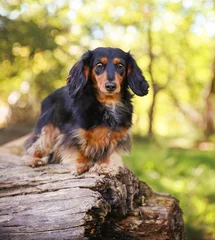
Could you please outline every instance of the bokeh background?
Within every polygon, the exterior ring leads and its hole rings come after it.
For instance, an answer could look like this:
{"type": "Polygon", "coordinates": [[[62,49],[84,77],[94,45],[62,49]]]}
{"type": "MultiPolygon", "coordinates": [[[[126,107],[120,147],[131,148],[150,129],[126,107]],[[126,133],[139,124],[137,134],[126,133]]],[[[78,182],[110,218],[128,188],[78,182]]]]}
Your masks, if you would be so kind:
{"type": "Polygon", "coordinates": [[[142,98],[138,97],[134,98],[135,111],[133,129],[133,148],[132,153],[124,158],[126,163],[137,175],[141,179],[145,181],[156,191],[168,192],[178,198],[183,211],[187,230],[188,240],[215,239],[215,0],[155,0],[151,1],[139,0],[47,0],[1,0],[0,5],[0,144],[4,143],[27,133],[32,129],[40,110],[40,101],[53,90],[64,85],[70,68],[81,56],[88,49],[93,49],[100,46],[120,47],[125,51],[131,51],[137,61],[150,85],[150,94],[142,98]]]}

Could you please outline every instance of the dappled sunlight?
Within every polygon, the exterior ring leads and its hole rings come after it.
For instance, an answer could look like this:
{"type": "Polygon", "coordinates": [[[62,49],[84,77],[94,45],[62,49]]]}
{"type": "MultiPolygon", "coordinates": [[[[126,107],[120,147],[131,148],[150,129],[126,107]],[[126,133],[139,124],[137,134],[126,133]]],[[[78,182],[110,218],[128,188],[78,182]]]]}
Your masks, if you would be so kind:
{"type": "Polygon", "coordinates": [[[20,86],[20,90],[23,94],[27,94],[30,90],[30,85],[28,81],[23,81],[20,86]]]}
{"type": "Polygon", "coordinates": [[[18,91],[13,91],[13,93],[12,91],[8,97],[8,103],[12,105],[16,104],[20,97],[21,97],[21,93],[18,91]]]}
{"type": "Polygon", "coordinates": [[[12,51],[14,56],[28,57],[30,52],[29,48],[24,46],[22,46],[18,43],[15,43],[13,46],[13,47],[12,51]]]}
{"type": "Polygon", "coordinates": [[[7,122],[8,118],[9,119],[11,112],[9,106],[8,106],[5,104],[0,102],[0,128],[5,126],[7,122]]]}

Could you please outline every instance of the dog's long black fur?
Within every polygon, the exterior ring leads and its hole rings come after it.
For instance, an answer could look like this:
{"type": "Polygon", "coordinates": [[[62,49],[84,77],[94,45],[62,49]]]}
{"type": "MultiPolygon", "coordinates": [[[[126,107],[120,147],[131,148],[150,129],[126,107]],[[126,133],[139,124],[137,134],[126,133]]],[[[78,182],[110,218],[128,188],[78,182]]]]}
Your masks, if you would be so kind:
{"type": "MultiPolygon", "coordinates": [[[[123,51],[117,48],[98,48],[92,51],[87,51],[75,65],[71,68],[67,81],[67,85],[50,94],[47,98],[43,100],[41,107],[41,114],[32,135],[27,141],[25,145],[26,151],[40,136],[41,132],[44,127],[50,124],[59,129],[60,133],[64,135],[61,145],[69,147],[73,145],[80,145],[79,141],[74,134],[74,129],[83,129],[87,131],[100,126],[105,126],[111,130],[109,131],[121,131],[122,128],[130,128],[132,124],[132,118],[133,108],[131,100],[132,96],[129,90],[129,87],[138,96],[147,95],[149,86],[142,73],[131,54],[123,51]],[[95,80],[93,80],[93,74],[99,77],[104,71],[107,77],[106,82],[114,82],[115,76],[114,74],[118,74],[122,79],[120,93],[120,102],[113,100],[113,104],[101,102],[98,96],[99,89],[95,84],[95,80]],[[111,65],[108,63],[103,65],[103,70],[96,66],[102,57],[109,61],[113,61],[114,58],[123,62],[123,69],[121,69],[121,65],[111,65]]],[[[94,154],[94,158],[98,159],[107,155],[108,151],[103,151],[103,155],[98,153],[98,157],[94,154]]],[[[106,96],[110,96],[108,92],[106,96]]]]}

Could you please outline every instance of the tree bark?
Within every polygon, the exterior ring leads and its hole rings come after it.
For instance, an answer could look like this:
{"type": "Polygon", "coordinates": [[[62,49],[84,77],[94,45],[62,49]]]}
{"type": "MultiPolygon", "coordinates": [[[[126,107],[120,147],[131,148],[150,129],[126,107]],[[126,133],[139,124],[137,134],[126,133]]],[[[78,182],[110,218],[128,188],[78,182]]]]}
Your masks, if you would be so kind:
{"type": "Polygon", "coordinates": [[[0,148],[0,239],[75,239],[114,239],[175,240],[185,240],[185,234],[182,211],[180,209],[178,200],[169,195],[156,193],[151,190],[146,183],[142,182],[126,167],[122,168],[117,175],[100,175],[86,173],[75,178],[71,175],[67,166],[54,164],[43,167],[33,169],[22,165],[19,155],[14,155],[13,145],[17,148],[23,139],[17,144],[13,143],[0,148]]]}
{"type": "Polygon", "coordinates": [[[205,99],[206,106],[205,123],[205,135],[207,138],[214,133],[214,119],[215,103],[214,105],[215,97],[215,57],[214,57],[212,69],[212,76],[210,84],[208,91],[208,93],[205,99]]]}
{"type": "Polygon", "coordinates": [[[152,35],[152,30],[151,32],[152,25],[151,21],[149,18],[148,27],[147,35],[148,37],[148,50],[149,60],[148,71],[151,79],[152,87],[152,102],[149,109],[149,120],[148,137],[153,139],[154,135],[153,127],[154,123],[155,107],[156,106],[157,94],[160,93],[158,92],[166,87],[162,86],[159,86],[155,79],[153,70],[154,62],[155,57],[152,51],[153,46],[152,35]]]}

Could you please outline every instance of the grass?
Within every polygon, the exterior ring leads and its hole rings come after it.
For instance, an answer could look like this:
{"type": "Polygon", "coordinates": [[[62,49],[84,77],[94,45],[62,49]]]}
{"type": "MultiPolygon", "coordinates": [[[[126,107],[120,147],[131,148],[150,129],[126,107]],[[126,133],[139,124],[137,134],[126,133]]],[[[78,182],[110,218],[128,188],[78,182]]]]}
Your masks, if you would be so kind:
{"type": "Polygon", "coordinates": [[[215,239],[215,151],[203,151],[196,149],[180,149],[167,147],[164,140],[162,144],[160,144],[153,142],[148,142],[140,138],[136,138],[133,142],[133,148],[131,154],[124,157],[124,161],[129,168],[134,171],[137,176],[148,184],[154,191],[165,192],[169,193],[180,200],[180,205],[184,213],[184,218],[186,226],[188,240],[210,240],[215,239]]]}

